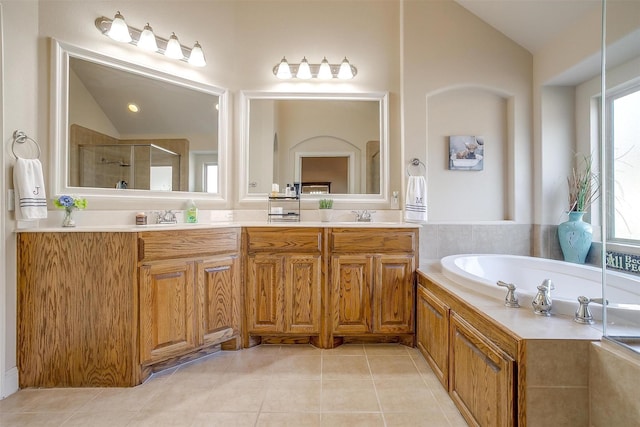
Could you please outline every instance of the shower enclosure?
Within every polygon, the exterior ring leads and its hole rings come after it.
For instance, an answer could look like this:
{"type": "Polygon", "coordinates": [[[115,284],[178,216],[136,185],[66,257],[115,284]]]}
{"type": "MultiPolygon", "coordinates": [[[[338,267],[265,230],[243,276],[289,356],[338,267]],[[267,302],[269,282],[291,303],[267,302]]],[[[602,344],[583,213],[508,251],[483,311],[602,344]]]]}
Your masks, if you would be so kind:
{"type": "Polygon", "coordinates": [[[117,144],[89,145],[79,144],[79,175],[81,187],[135,189],[167,191],[179,190],[181,184],[180,155],[162,147],[152,144],[117,144]]]}

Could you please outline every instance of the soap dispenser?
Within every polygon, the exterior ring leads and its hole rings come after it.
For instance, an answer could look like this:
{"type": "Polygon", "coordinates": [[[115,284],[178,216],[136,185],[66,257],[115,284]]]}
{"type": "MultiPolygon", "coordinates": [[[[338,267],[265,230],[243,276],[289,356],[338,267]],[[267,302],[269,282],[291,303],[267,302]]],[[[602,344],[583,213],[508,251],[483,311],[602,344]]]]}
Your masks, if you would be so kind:
{"type": "Polygon", "coordinates": [[[193,200],[189,200],[187,204],[186,215],[186,222],[189,223],[197,223],[198,221],[198,209],[195,204],[193,200]]]}

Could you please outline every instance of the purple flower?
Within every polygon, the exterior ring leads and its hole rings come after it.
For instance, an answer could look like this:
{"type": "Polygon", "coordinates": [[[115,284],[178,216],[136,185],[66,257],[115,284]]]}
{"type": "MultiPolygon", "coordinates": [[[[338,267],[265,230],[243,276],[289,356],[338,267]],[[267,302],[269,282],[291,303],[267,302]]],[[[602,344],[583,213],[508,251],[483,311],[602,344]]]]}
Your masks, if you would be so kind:
{"type": "Polygon", "coordinates": [[[75,206],[74,205],[74,200],[72,197],[65,195],[59,197],[58,201],[59,205],[66,208],[75,206]]]}

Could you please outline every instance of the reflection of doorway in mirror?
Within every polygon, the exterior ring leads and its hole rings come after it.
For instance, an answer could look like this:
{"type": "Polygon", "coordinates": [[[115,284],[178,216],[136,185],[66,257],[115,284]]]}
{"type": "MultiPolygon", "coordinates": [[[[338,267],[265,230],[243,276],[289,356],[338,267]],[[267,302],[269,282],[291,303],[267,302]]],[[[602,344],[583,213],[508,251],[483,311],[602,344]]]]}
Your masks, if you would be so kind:
{"type": "Polygon", "coordinates": [[[301,157],[301,179],[303,188],[306,183],[326,182],[330,184],[331,193],[342,194],[348,193],[349,183],[349,156],[333,156],[331,157],[301,157]]]}
{"type": "Polygon", "coordinates": [[[380,194],[380,141],[368,141],[366,145],[366,172],[367,176],[366,183],[366,194],[380,194]]]}

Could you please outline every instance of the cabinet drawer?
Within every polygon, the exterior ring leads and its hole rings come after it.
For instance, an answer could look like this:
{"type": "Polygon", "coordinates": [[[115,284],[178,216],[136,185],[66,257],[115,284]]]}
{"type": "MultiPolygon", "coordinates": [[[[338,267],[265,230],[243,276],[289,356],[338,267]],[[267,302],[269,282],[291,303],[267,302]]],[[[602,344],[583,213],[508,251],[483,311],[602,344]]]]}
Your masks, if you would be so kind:
{"type": "Polygon", "coordinates": [[[416,245],[416,232],[412,230],[400,229],[360,229],[356,230],[352,229],[336,229],[332,230],[330,242],[332,252],[367,252],[371,253],[392,252],[414,252],[416,245]]]}
{"type": "Polygon", "coordinates": [[[295,228],[278,227],[274,228],[246,228],[247,246],[249,252],[279,252],[283,251],[296,252],[320,252],[322,247],[322,229],[318,228],[295,228]]]}
{"type": "Polygon", "coordinates": [[[240,231],[236,228],[231,229],[211,229],[156,231],[142,232],[138,234],[139,252],[139,261],[148,260],[182,258],[233,252],[238,252],[240,248],[240,231]]]}

